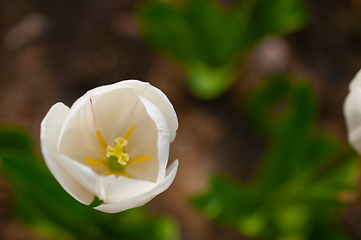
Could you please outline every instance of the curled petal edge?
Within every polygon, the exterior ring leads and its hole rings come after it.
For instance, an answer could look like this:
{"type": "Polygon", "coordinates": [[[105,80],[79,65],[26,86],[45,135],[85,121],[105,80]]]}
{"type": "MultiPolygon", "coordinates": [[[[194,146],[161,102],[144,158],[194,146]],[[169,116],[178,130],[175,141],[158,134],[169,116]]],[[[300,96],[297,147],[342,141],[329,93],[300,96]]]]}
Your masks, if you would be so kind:
{"type": "Polygon", "coordinates": [[[93,208],[102,212],[111,213],[115,213],[123,211],[129,209],[142,206],[164,191],[167,190],[172,183],[176,175],[178,167],[178,160],[175,160],[167,169],[166,173],[166,177],[161,181],[153,188],[148,191],[141,194],[115,203],[104,204],[98,205],[100,206],[93,208]]]}
{"type": "Polygon", "coordinates": [[[60,156],[57,152],[57,142],[59,139],[60,130],[69,111],[69,108],[60,102],[53,105],[48,112],[41,123],[41,132],[40,136],[42,153],[44,157],[45,162],[49,169],[52,174],[62,187],[65,191],[77,200],[82,203],[88,205],[93,201],[94,195],[88,191],[76,180],[66,171],[63,168],[58,161],[60,156]]]}
{"type": "Polygon", "coordinates": [[[350,91],[345,100],[343,108],[345,119],[348,135],[348,140],[355,150],[357,150],[361,155],[361,88],[357,87],[350,91]]]}
{"type": "Polygon", "coordinates": [[[159,89],[146,82],[144,82],[137,80],[126,80],[121,82],[119,82],[129,86],[134,87],[140,90],[145,94],[143,97],[150,101],[160,109],[166,120],[167,121],[170,132],[171,137],[171,141],[172,143],[176,135],[176,132],[178,128],[178,119],[175,111],[173,106],[165,94],[159,89]]]}
{"type": "Polygon", "coordinates": [[[351,90],[356,88],[361,87],[361,69],[360,69],[355,76],[351,81],[349,84],[349,91],[351,91],[351,90]]]}
{"type": "Polygon", "coordinates": [[[168,125],[166,120],[160,109],[151,102],[148,100],[140,96],[137,96],[140,100],[144,106],[147,112],[150,117],[154,122],[156,125],[158,133],[157,145],[158,151],[158,159],[159,163],[158,172],[157,182],[162,181],[165,176],[165,171],[169,156],[170,138],[170,134],[168,125]]]}

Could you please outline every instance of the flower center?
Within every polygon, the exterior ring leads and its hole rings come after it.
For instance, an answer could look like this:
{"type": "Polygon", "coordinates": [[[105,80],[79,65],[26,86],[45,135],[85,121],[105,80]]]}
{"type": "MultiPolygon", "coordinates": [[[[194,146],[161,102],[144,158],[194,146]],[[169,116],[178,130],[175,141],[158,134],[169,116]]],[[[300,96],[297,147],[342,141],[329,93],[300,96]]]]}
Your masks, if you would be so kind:
{"type": "Polygon", "coordinates": [[[115,141],[117,143],[116,147],[107,146],[106,153],[107,158],[114,157],[116,158],[118,163],[124,166],[128,163],[129,159],[129,155],[124,151],[124,146],[127,145],[128,141],[123,138],[119,138],[115,139],[115,141]]]}
{"type": "Polygon", "coordinates": [[[99,130],[96,131],[97,138],[102,148],[106,150],[105,154],[107,158],[105,161],[97,160],[90,158],[84,158],[84,161],[88,164],[94,166],[99,166],[103,165],[103,166],[107,173],[105,174],[106,176],[114,174],[117,175],[121,175],[129,178],[129,176],[125,173],[125,169],[126,165],[130,162],[136,162],[151,161],[153,157],[146,156],[142,156],[131,158],[125,151],[124,147],[128,144],[128,140],[132,134],[136,126],[132,126],[125,135],[124,138],[119,138],[115,139],[116,145],[115,147],[112,147],[106,143],[101,134],[99,130]]]}

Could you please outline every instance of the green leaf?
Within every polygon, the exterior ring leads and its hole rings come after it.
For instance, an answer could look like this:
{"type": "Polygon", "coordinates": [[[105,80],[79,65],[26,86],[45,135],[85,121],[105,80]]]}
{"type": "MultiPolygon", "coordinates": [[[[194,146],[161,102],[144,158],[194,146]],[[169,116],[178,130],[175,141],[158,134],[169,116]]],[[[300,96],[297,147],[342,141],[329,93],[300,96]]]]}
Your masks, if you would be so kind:
{"type": "Polygon", "coordinates": [[[4,125],[4,126],[0,128],[0,144],[1,148],[8,148],[21,149],[30,153],[34,154],[35,152],[35,147],[32,140],[31,136],[23,129],[19,127],[7,125],[4,125]]]}
{"type": "Polygon", "coordinates": [[[215,96],[219,95],[225,91],[234,83],[235,79],[234,65],[226,65],[218,67],[210,67],[206,65],[194,64],[189,66],[186,70],[188,74],[188,84],[190,91],[200,99],[206,100],[212,98],[215,96]]]}
{"type": "Polygon", "coordinates": [[[192,204],[209,218],[237,229],[246,236],[254,238],[271,239],[349,239],[336,224],[343,205],[336,200],[337,193],[344,190],[355,191],[355,179],[359,169],[355,160],[357,156],[351,148],[328,133],[315,131],[315,125],[317,118],[317,102],[310,84],[306,81],[292,81],[284,76],[275,76],[257,88],[249,95],[244,107],[247,117],[253,124],[267,138],[267,148],[261,160],[260,167],[252,182],[246,184],[221,176],[212,177],[207,191],[191,198],[192,204]],[[319,233],[327,227],[328,235],[334,236],[329,238],[319,233]]]}
{"type": "Polygon", "coordinates": [[[281,35],[289,33],[301,28],[306,22],[306,12],[303,0],[243,0],[238,2],[230,9],[225,9],[213,0],[186,0],[181,2],[175,1],[145,1],[140,5],[138,13],[143,37],[149,45],[178,61],[183,66],[188,78],[188,83],[192,93],[198,98],[206,100],[220,96],[236,81],[240,57],[244,57],[259,42],[268,35],[281,35]]]}
{"type": "Polygon", "coordinates": [[[276,117],[286,106],[285,98],[286,98],[290,89],[291,84],[288,77],[282,75],[273,76],[269,81],[266,81],[261,85],[257,91],[253,91],[252,94],[246,97],[244,106],[245,115],[248,119],[249,123],[253,125],[253,127],[262,133],[267,135],[267,130],[270,129],[271,124],[277,119],[276,117]]]}

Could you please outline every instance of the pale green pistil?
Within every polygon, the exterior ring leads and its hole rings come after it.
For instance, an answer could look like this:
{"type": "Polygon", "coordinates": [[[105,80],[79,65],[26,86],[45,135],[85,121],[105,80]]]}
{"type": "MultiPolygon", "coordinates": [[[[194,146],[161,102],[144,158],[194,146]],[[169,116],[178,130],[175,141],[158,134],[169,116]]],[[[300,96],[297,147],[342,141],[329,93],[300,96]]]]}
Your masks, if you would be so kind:
{"type": "Polygon", "coordinates": [[[108,164],[110,168],[111,169],[116,171],[120,171],[124,169],[125,167],[124,165],[120,164],[119,165],[118,158],[114,156],[112,156],[108,158],[108,164]]]}

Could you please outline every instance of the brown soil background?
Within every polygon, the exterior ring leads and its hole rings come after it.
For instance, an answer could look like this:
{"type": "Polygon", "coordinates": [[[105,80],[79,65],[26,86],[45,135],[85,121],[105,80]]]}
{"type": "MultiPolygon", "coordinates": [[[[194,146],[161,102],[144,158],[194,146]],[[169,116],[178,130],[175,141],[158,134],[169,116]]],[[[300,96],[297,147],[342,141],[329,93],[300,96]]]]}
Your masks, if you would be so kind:
{"type": "MultiPolygon", "coordinates": [[[[131,0],[80,0],[76,1],[66,0],[2,0],[0,4],[0,122],[23,126],[31,132],[39,148],[39,134],[40,122],[54,102],[62,101],[69,106],[80,96],[91,88],[125,79],[138,79],[149,82],[164,91],[173,103],[178,114],[180,126],[177,137],[171,147],[170,163],[177,158],[180,162],[178,174],[172,186],[147,205],[148,212],[172,216],[180,225],[181,239],[191,240],[244,239],[236,231],[215,225],[191,207],[187,200],[190,195],[203,191],[210,173],[223,173],[245,181],[249,180],[257,166],[257,162],[264,148],[264,142],[248,128],[238,109],[241,97],[271,73],[286,71],[295,78],[305,78],[312,82],[320,103],[320,119],[318,127],[331,132],[341,139],[346,139],[342,107],[349,81],[361,67],[361,4],[358,0],[306,0],[309,10],[309,23],[303,30],[283,38],[271,37],[262,42],[245,63],[242,78],[232,89],[219,99],[209,102],[198,101],[188,93],[183,72],[177,64],[157,53],[144,44],[139,35],[136,13],[136,7],[139,1],[131,0]]],[[[18,240],[43,239],[21,226],[12,219],[12,196],[10,186],[0,177],[0,240],[18,240]]],[[[345,210],[342,224],[357,239],[361,239],[361,211],[358,206],[345,210]]],[[[234,1],[222,1],[229,7],[234,1]]]]}

